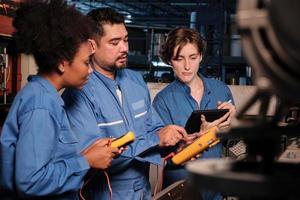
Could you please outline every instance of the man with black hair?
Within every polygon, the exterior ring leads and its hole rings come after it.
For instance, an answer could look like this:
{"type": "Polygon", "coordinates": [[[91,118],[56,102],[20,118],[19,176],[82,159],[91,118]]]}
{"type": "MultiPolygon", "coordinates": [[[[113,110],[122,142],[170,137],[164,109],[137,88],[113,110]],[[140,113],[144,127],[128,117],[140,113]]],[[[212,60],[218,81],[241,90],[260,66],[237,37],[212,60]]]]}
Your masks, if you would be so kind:
{"type": "Polygon", "coordinates": [[[16,96],[4,124],[0,137],[0,188],[16,198],[34,199],[38,198],[45,199],[75,200],[79,198],[78,192],[83,183],[84,177],[90,168],[105,169],[109,166],[113,157],[119,153],[119,149],[110,147],[111,139],[107,138],[99,139],[82,151],[78,152],[78,140],[71,128],[64,107],[64,103],[58,92],[64,88],[70,87],[80,89],[84,86],[93,70],[90,64],[90,57],[94,53],[89,39],[91,35],[91,26],[88,18],[62,0],[52,0],[48,1],[36,0],[22,2],[17,10],[13,23],[15,30],[14,35],[19,52],[33,55],[38,66],[38,74],[28,78],[28,82],[16,96]]]}
{"type": "MultiPolygon", "coordinates": [[[[148,181],[150,163],[158,165],[162,162],[158,149],[161,147],[172,146],[187,136],[185,130],[181,127],[174,125],[163,127],[163,123],[157,114],[152,108],[148,88],[140,74],[131,70],[125,68],[127,64],[128,50],[128,34],[124,22],[124,17],[112,9],[108,8],[101,8],[91,11],[88,15],[95,23],[95,30],[93,35],[95,52],[92,59],[92,65],[94,70],[89,81],[82,91],[74,90],[66,90],[63,95],[66,102],[68,116],[75,131],[80,138],[82,149],[96,138],[107,137],[118,137],[130,131],[134,132],[136,137],[135,141],[129,145],[127,150],[116,159],[114,159],[108,173],[111,182],[112,190],[112,197],[114,200],[123,199],[151,199],[151,194],[149,180],[148,181]]],[[[106,199],[109,195],[109,189],[101,172],[96,175],[88,178],[91,184],[86,187],[86,197],[89,199],[106,199]]]]}

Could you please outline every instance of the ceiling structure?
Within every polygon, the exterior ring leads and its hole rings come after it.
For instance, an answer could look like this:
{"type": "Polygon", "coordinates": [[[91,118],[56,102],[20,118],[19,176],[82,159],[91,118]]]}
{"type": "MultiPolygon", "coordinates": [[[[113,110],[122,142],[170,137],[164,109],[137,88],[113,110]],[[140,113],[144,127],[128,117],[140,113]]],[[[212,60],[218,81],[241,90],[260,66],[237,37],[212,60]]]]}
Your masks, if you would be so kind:
{"type": "Polygon", "coordinates": [[[152,66],[150,63],[157,57],[154,48],[156,44],[159,44],[154,37],[155,33],[165,33],[176,27],[191,27],[197,29],[204,37],[207,43],[206,56],[202,63],[201,70],[210,70],[209,74],[216,77],[220,77],[223,60],[223,50],[224,34],[228,25],[234,17],[232,17],[236,10],[236,0],[67,0],[69,4],[74,6],[84,13],[88,13],[92,9],[104,7],[110,7],[123,14],[125,18],[126,27],[139,28],[146,34],[142,36],[135,36],[132,32],[131,35],[130,47],[133,57],[128,60],[134,62],[134,66],[141,66],[145,67],[152,66]]]}
{"type": "MultiPolygon", "coordinates": [[[[191,13],[196,12],[198,13],[208,9],[208,8],[226,1],[220,0],[154,0],[68,0],[68,4],[75,5],[81,12],[86,13],[95,8],[104,7],[109,7],[113,8],[124,15],[126,19],[127,24],[147,26],[169,27],[171,28],[181,26],[189,26],[191,18],[191,13]]],[[[233,1],[227,1],[230,2],[235,2],[233,1]]],[[[211,13],[212,15],[215,13],[211,13]]]]}

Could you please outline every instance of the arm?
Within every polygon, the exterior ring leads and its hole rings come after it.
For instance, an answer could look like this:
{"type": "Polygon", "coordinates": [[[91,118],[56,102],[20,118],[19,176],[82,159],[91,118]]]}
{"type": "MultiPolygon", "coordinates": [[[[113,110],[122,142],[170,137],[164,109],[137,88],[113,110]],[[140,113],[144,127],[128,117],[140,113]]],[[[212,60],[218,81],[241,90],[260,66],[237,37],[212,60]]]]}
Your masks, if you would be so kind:
{"type": "Polygon", "coordinates": [[[187,138],[187,134],[184,128],[174,124],[176,124],[172,118],[172,116],[166,103],[165,102],[164,98],[163,98],[158,94],[155,98],[153,102],[153,106],[161,118],[167,126],[161,129],[158,133],[159,134],[161,143],[160,144],[161,147],[172,146],[176,145],[180,140],[187,138]]]}
{"type": "Polygon", "coordinates": [[[16,147],[16,162],[15,181],[17,190],[21,193],[37,196],[59,194],[69,191],[79,189],[83,181],[83,177],[89,169],[89,164],[85,158],[77,154],[76,149],[76,139],[71,137],[70,131],[63,129],[60,124],[54,116],[50,114],[48,110],[44,109],[36,109],[25,114],[21,117],[19,138],[16,147]],[[41,124],[41,118],[43,121],[41,124]]]}
{"type": "Polygon", "coordinates": [[[137,141],[135,141],[140,143],[135,146],[137,147],[135,153],[137,155],[144,158],[146,157],[148,152],[151,152],[152,154],[152,149],[158,146],[160,141],[159,142],[159,137],[157,134],[157,133],[163,126],[163,124],[161,120],[157,114],[152,108],[151,106],[150,106],[147,111],[147,113],[145,117],[144,118],[144,124],[145,122],[144,128],[145,129],[140,131],[145,131],[144,138],[143,140],[137,141]]]}
{"type": "Polygon", "coordinates": [[[77,137],[78,137],[79,141],[80,150],[84,149],[99,138],[102,138],[106,136],[105,134],[99,134],[99,128],[97,125],[96,115],[95,110],[92,105],[84,95],[83,91],[79,91],[71,89],[67,89],[62,96],[65,102],[65,109],[72,129],[77,137]]]}
{"type": "Polygon", "coordinates": [[[230,127],[231,122],[234,117],[235,117],[236,113],[236,108],[234,104],[234,100],[231,92],[227,85],[226,87],[225,93],[226,91],[227,100],[223,102],[219,101],[218,100],[218,104],[217,108],[220,109],[229,109],[229,116],[224,120],[220,123],[218,124],[218,128],[221,129],[225,129],[229,127],[230,127]]]}
{"type": "Polygon", "coordinates": [[[163,98],[158,95],[154,98],[152,105],[155,110],[161,118],[165,125],[174,124],[175,124],[171,117],[171,115],[165,102],[163,98]]]}
{"type": "Polygon", "coordinates": [[[82,154],[87,159],[89,163],[92,168],[103,169],[110,167],[113,156],[114,157],[118,154],[122,153],[123,149],[114,148],[110,147],[111,139],[105,138],[108,136],[104,133],[100,133],[96,118],[96,109],[92,109],[94,108],[91,102],[89,102],[85,95],[82,91],[74,90],[67,89],[62,96],[65,102],[65,106],[68,117],[72,130],[79,139],[79,148],[82,154]]]}

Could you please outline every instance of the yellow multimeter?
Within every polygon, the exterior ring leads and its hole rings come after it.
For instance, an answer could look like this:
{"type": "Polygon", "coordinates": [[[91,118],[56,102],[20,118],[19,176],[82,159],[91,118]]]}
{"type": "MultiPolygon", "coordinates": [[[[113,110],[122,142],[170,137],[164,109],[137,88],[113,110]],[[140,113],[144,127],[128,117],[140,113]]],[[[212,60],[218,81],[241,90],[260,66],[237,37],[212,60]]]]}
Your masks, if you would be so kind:
{"type": "Polygon", "coordinates": [[[118,138],[114,139],[111,144],[111,147],[115,147],[118,148],[123,147],[131,143],[135,140],[135,135],[134,133],[130,131],[130,132],[127,133],[123,135],[118,138]]]}
{"type": "Polygon", "coordinates": [[[173,156],[172,159],[171,159],[174,164],[178,165],[183,163],[189,160],[194,156],[195,156],[206,149],[211,147],[219,143],[221,141],[216,137],[216,133],[218,129],[215,127],[211,128],[210,128],[207,133],[204,134],[204,135],[197,139],[192,143],[187,146],[182,150],[178,153],[173,156]]]}

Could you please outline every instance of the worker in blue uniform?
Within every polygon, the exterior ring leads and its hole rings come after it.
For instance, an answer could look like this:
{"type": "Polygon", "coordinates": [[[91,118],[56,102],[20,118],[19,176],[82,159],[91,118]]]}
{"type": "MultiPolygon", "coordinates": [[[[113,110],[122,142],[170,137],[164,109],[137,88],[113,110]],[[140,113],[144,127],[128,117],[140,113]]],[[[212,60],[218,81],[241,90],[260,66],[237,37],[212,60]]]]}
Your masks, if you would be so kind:
{"type": "MultiPolygon", "coordinates": [[[[164,127],[162,122],[156,112],[152,109],[149,92],[147,86],[139,73],[133,71],[125,68],[127,63],[128,49],[128,34],[124,22],[124,17],[110,8],[100,8],[91,11],[88,15],[95,21],[94,43],[95,51],[92,60],[94,71],[91,75],[90,79],[84,87],[82,91],[68,89],[63,93],[63,97],[66,102],[66,109],[73,129],[80,139],[81,148],[83,149],[97,138],[106,137],[118,137],[130,131],[134,132],[136,137],[134,142],[128,146],[128,149],[116,159],[113,160],[111,167],[107,170],[112,190],[112,200],[126,199],[137,200],[151,198],[151,192],[148,178],[150,162],[157,165],[161,164],[161,158],[159,152],[159,147],[175,145],[179,141],[186,137],[186,133],[184,128],[174,125],[164,127]]],[[[85,194],[87,199],[107,199],[110,195],[109,184],[102,184],[103,174],[99,173],[88,177],[89,183],[87,183],[85,194]]]]}
{"type": "Polygon", "coordinates": [[[14,35],[18,49],[22,52],[33,55],[38,66],[38,75],[28,77],[28,82],[15,98],[3,127],[0,138],[0,175],[1,191],[9,192],[13,199],[18,198],[36,199],[34,198],[74,200],[79,199],[79,190],[83,183],[84,176],[90,168],[104,169],[109,166],[113,157],[119,153],[119,149],[108,146],[112,139],[106,138],[96,141],[83,151],[79,153],[78,139],[71,129],[64,107],[64,103],[58,92],[63,88],[69,87],[82,88],[92,71],[90,60],[93,50],[89,39],[91,35],[89,19],[74,8],[59,0],[51,1],[27,1],[21,4],[17,11],[13,23],[15,30],[14,35]]]}
{"type": "MultiPolygon", "coordinates": [[[[205,45],[203,40],[198,32],[192,29],[184,28],[178,28],[173,30],[168,34],[166,42],[161,46],[160,55],[164,62],[172,66],[176,79],[165,88],[157,94],[153,102],[153,106],[159,114],[166,125],[173,124],[184,126],[192,112],[195,110],[216,109],[229,109],[229,112],[219,119],[218,119],[210,124],[205,121],[205,117],[201,116],[201,120],[206,127],[201,127],[200,132],[205,128],[209,128],[209,126],[216,126],[220,129],[227,128],[230,124],[231,120],[235,113],[235,107],[233,104],[233,98],[229,88],[223,82],[214,79],[206,78],[198,72],[200,63],[203,55],[205,45]]],[[[184,167],[178,168],[167,167],[164,173],[163,183],[165,187],[179,180],[187,178],[187,173],[184,167]]],[[[204,152],[201,157],[201,159],[208,158],[220,158],[222,155],[222,144],[217,144],[217,145],[204,152]]],[[[211,199],[223,199],[220,194],[204,192],[202,196],[204,200],[211,199]]]]}

